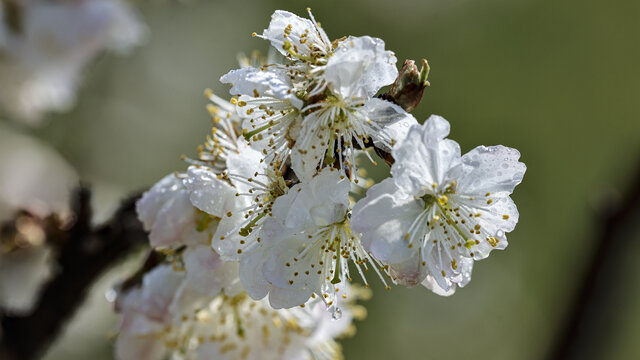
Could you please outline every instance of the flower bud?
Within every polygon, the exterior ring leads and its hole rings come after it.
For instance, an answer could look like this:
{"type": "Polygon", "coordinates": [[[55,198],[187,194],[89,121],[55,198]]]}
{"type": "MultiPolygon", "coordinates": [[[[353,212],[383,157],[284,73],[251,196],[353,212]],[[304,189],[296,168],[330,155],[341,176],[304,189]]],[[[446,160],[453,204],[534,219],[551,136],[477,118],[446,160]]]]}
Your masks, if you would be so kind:
{"type": "Polygon", "coordinates": [[[391,89],[386,95],[405,110],[410,111],[414,109],[421,101],[425,87],[430,85],[427,79],[430,69],[426,59],[422,59],[422,67],[419,71],[413,60],[406,60],[395,81],[391,89]]]}

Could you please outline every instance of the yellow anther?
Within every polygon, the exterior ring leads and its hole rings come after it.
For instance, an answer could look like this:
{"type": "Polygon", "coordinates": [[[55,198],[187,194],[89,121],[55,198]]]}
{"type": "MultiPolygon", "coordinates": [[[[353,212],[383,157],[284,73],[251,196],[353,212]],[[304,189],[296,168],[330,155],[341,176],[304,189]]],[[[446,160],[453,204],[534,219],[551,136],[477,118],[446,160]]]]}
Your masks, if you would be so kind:
{"type": "Polygon", "coordinates": [[[488,237],[487,237],[486,241],[487,240],[490,244],[492,247],[496,247],[498,242],[498,239],[492,236],[488,237]]]}

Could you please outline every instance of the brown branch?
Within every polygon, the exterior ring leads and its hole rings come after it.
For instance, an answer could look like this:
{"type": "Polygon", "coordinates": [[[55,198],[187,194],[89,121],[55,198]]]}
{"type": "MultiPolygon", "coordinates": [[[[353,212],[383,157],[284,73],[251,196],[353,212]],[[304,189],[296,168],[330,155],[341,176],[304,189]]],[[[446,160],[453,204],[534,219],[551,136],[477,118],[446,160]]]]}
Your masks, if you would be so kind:
{"type": "Polygon", "coordinates": [[[623,196],[619,204],[610,204],[597,219],[604,219],[601,227],[593,253],[580,286],[570,304],[568,314],[548,356],[548,360],[560,360],[594,358],[593,350],[604,345],[603,341],[608,340],[602,335],[611,332],[606,327],[606,311],[616,306],[616,296],[621,296],[624,291],[620,286],[624,287],[624,269],[621,260],[632,244],[628,241],[633,238],[633,233],[639,231],[640,217],[640,166],[627,191],[623,196]],[[612,283],[612,279],[619,279],[617,283],[612,283]]]}
{"type": "Polygon", "coordinates": [[[24,316],[5,314],[0,318],[2,333],[0,340],[0,360],[28,360],[38,358],[56,337],[64,325],[68,321],[83,302],[91,286],[102,273],[139,245],[146,243],[147,236],[137,218],[135,207],[135,203],[139,196],[133,196],[124,201],[119,209],[108,223],[96,228],[91,225],[90,193],[88,189],[83,187],[76,191],[72,208],[76,218],[73,224],[64,231],[46,229],[47,241],[57,247],[56,275],[44,285],[32,312],[24,316]]]}

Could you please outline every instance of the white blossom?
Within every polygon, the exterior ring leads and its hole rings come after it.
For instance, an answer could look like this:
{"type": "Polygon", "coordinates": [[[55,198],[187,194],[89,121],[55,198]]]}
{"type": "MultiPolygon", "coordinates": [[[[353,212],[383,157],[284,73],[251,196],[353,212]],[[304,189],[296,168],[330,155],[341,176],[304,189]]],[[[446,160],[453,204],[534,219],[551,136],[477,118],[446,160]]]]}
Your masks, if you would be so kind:
{"type": "Polygon", "coordinates": [[[170,248],[185,244],[207,244],[215,231],[220,217],[212,216],[195,208],[190,200],[192,195],[183,184],[184,174],[171,174],[166,176],[153,186],[149,191],[145,192],[138,202],[136,207],[138,215],[146,230],[150,231],[149,237],[151,246],[158,248],[170,248]]]}
{"type": "Polygon", "coordinates": [[[270,41],[273,47],[278,50],[281,54],[292,60],[303,60],[315,63],[325,62],[328,55],[332,48],[332,44],[325,32],[315,20],[309,8],[307,9],[311,20],[305,19],[287,11],[277,10],[273,14],[268,28],[263,31],[262,37],[270,41]]]}
{"type": "Polygon", "coordinates": [[[299,91],[305,91],[295,87],[294,81],[298,75],[296,70],[290,69],[275,64],[258,69],[247,67],[232,71],[221,77],[220,82],[233,84],[230,93],[240,97],[232,99],[232,103],[236,106],[237,116],[243,119],[242,126],[243,136],[250,141],[251,146],[264,153],[264,161],[277,171],[289,155],[290,142],[296,138],[302,119],[300,112],[304,102],[299,98],[299,91]]]}
{"type": "Polygon", "coordinates": [[[0,105],[11,115],[30,124],[37,124],[47,111],[67,111],[75,101],[75,93],[81,78],[81,74],[85,67],[100,51],[107,50],[126,52],[133,46],[138,44],[144,39],[147,30],[130,6],[119,0],[89,0],[52,2],[44,0],[29,0],[19,2],[17,10],[0,9],[0,18],[4,19],[0,26],[0,81],[4,85],[0,89],[0,105]]]}
{"type": "Polygon", "coordinates": [[[0,224],[12,220],[15,227],[14,232],[7,232],[0,234],[0,312],[28,313],[35,304],[41,287],[54,272],[54,252],[51,246],[46,243],[46,235],[42,227],[42,220],[52,215],[64,223],[70,218],[71,211],[69,207],[71,191],[77,184],[78,179],[74,169],[59,155],[51,148],[33,138],[18,133],[5,126],[0,126],[0,224]]]}
{"type": "Polygon", "coordinates": [[[238,263],[233,261],[225,261],[215,252],[211,248],[208,244],[187,247],[182,254],[182,258],[186,275],[186,280],[189,284],[190,288],[197,292],[205,295],[214,296],[220,293],[222,289],[226,289],[226,293],[234,293],[241,292],[242,288],[238,276],[238,263]]]}
{"type": "Polygon", "coordinates": [[[176,292],[180,287],[184,278],[184,273],[174,271],[170,265],[161,265],[144,276],[141,287],[130,290],[119,296],[116,305],[116,310],[122,314],[119,329],[119,334],[115,348],[115,355],[118,360],[158,360],[163,359],[167,350],[166,344],[160,340],[165,329],[173,320],[170,308],[176,292]]]}
{"type": "Polygon", "coordinates": [[[396,65],[397,59],[392,51],[385,50],[384,40],[367,36],[357,37],[350,36],[339,43],[324,69],[323,77],[332,91],[344,98],[356,98],[367,99],[372,97],[384,86],[392,84],[398,75],[396,65]]]}
{"type": "Polygon", "coordinates": [[[347,298],[347,282],[351,280],[349,269],[349,260],[353,261],[358,272],[364,278],[362,268],[368,269],[367,261],[373,266],[371,259],[360,244],[359,235],[351,230],[347,213],[349,205],[349,191],[351,187],[349,180],[337,170],[330,168],[322,171],[307,184],[297,184],[290,189],[287,194],[279,197],[273,204],[272,216],[265,223],[260,234],[262,241],[259,246],[242,257],[240,265],[240,277],[247,292],[255,299],[264,298],[268,292],[271,305],[276,308],[290,308],[304,303],[311,297],[319,296],[329,306],[335,306],[337,292],[347,298]]]}
{"type": "Polygon", "coordinates": [[[333,321],[320,302],[310,302],[303,308],[275,310],[265,301],[254,301],[244,293],[233,297],[221,296],[214,298],[204,306],[189,312],[185,312],[184,320],[177,336],[178,342],[184,344],[185,353],[192,354],[194,359],[253,359],[257,360],[268,359],[310,359],[327,360],[341,358],[341,349],[334,339],[349,330],[353,316],[349,306],[345,306],[343,318],[337,321],[333,321]]]}
{"type": "Polygon", "coordinates": [[[526,168],[518,159],[520,155],[517,150],[501,146],[486,147],[480,146],[461,157],[459,145],[454,141],[445,138],[449,132],[449,123],[441,117],[433,116],[422,126],[413,126],[406,137],[392,152],[395,162],[391,169],[392,178],[385,180],[369,189],[367,196],[355,205],[353,213],[353,228],[362,233],[362,245],[381,261],[391,265],[391,270],[400,282],[414,285],[421,282],[438,293],[447,294],[454,290],[456,285],[463,286],[470,280],[472,261],[486,258],[492,249],[503,249],[507,246],[506,233],[513,230],[518,220],[518,213],[515,205],[509,196],[522,179],[526,168]]]}
{"type": "Polygon", "coordinates": [[[261,241],[258,229],[270,214],[272,205],[276,198],[286,192],[287,188],[283,178],[280,174],[262,165],[260,161],[259,153],[245,146],[241,152],[229,154],[228,160],[229,168],[222,174],[216,174],[208,168],[190,168],[185,184],[191,193],[192,204],[207,213],[221,218],[211,242],[212,247],[226,259],[233,259],[237,260],[242,252],[251,249],[261,241]]]}
{"type": "Polygon", "coordinates": [[[370,140],[385,150],[389,151],[397,139],[401,138],[412,124],[416,123],[415,119],[398,106],[385,100],[372,98],[382,86],[391,84],[397,76],[396,59],[393,53],[384,49],[384,42],[380,39],[365,36],[353,37],[340,41],[326,65],[315,70],[316,86],[309,90],[310,95],[318,97],[316,101],[308,103],[303,110],[306,114],[298,137],[292,150],[292,166],[299,178],[307,179],[325,164],[337,160],[342,164],[354,167],[356,150],[370,146],[370,140]],[[323,94],[316,89],[327,88],[323,94]]]}
{"type": "Polygon", "coordinates": [[[359,98],[348,98],[335,97],[327,99],[327,103],[318,105],[317,109],[304,119],[300,133],[292,150],[292,166],[299,178],[308,179],[316,173],[316,169],[331,164],[337,159],[341,165],[355,166],[356,149],[363,149],[370,144],[369,137],[377,145],[386,150],[390,150],[397,140],[413,125],[417,123],[414,117],[398,106],[384,100],[373,98],[365,101],[359,98]]]}
{"type": "Polygon", "coordinates": [[[146,230],[150,230],[149,237],[151,246],[173,256],[178,255],[174,260],[175,268],[187,270],[186,280],[194,291],[211,296],[217,295],[222,288],[235,288],[240,286],[237,276],[238,272],[238,264],[234,262],[228,262],[223,260],[218,253],[212,251],[211,244],[222,214],[207,206],[206,209],[220,215],[211,215],[192,206],[192,196],[199,204],[198,191],[190,193],[182,182],[187,182],[187,175],[171,174],[162,179],[140,198],[137,204],[138,215],[146,230]]]}
{"type": "MultiPolygon", "coordinates": [[[[120,331],[116,345],[116,355],[119,360],[130,360],[137,359],[150,360],[170,358],[175,359],[308,359],[327,360],[341,358],[341,350],[335,338],[353,333],[353,320],[364,316],[364,310],[350,301],[341,301],[340,317],[333,316],[324,310],[322,303],[317,300],[311,301],[299,308],[275,311],[266,301],[254,301],[238,286],[224,286],[221,292],[207,296],[194,290],[193,284],[185,281],[185,275],[168,265],[161,265],[147,274],[139,288],[131,289],[119,296],[117,308],[122,315],[120,331]]],[[[366,297],[367,293],[355,288],[353,300],[366,297]]],[[[190,271],[187,267],[187,278],[190,271]]]]}
{"type": "Polygon", "coordinates": [[[182,254],[185,265],[184,271],[168,264],[157,266],[145,275],[141,284],[137,287],[125,290],[117,297],[116,310],[122,314],[116,346],[116,358],[120,360],[146,360],[165,359],[168,353],[174,352],[179,339],[175,337],[184,327],[186,312],[192,317],[195,307],[204,305],[216,297],[227,296],[236,296],[242,292],[242,288],[237,277],[237,263],[223,261],[208,248],[202,249],[196,246],[191,253],[186,252],[182,254]]]}
{"type": "Polygon", "coordinates": [[[339,167],[355,167],[355,158],[358,151],[374,144],[388,152],[396,141],[404,137],[410,126],[417,123],[414,118],[400,107],[391,102],[373,97],[383,86],[392,84],[398,74],[395,54],[385,49],[383,40],[367,36],[342,38],[332,43],[310,14],[311,21],[287,12],[276,11],[268,28],[260,37],[270,40],[273,46],[290,60],[288,64],[271,64],[234,70],[221,77],[221,82],[231,84],[230,94],[239,98],[231,100],[237,107],[237,115],[243,119],[243,134],[253,147],[264,153],[264,161],[277,171],[289,159],[298,178],[307,181],[320,169],[337,161],[339,167]]]}

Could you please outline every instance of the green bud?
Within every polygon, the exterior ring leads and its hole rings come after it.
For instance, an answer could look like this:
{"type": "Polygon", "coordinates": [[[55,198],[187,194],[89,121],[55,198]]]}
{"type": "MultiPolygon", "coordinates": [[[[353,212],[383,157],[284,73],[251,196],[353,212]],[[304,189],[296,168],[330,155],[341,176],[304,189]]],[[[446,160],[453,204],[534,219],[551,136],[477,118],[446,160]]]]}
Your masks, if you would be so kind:
{"type": "Polygon", "coordinates": [[[397,104],[407,111],[413,110],[420,103],[425,88],[430,85],[427,79],[429,74],[430,68],[426,60],[422,58],[422,67],[419,71],[413,60],[406,60],[400,72],[391,89],[385,96],[391,99],[397,104]]]}

